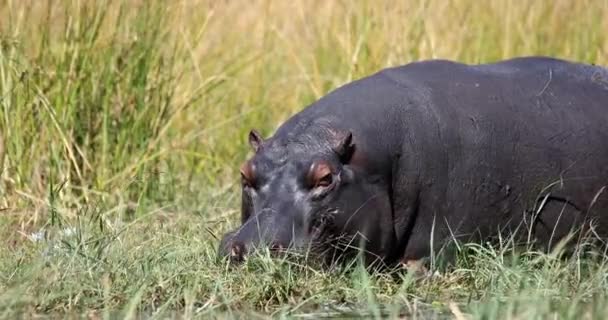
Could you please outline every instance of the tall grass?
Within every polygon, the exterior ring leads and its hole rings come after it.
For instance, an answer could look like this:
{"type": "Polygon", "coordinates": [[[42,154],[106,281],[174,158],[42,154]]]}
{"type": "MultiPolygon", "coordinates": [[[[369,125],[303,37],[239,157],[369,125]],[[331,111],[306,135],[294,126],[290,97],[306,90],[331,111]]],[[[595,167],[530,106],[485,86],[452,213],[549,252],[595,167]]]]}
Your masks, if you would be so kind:
{"type": "Polygon", "coordinates": [[[0,301],[0,310],[41,312],[85,310],[177,310],[199,314],[212,311],[236,312],[242,308],[264,312],[292,312],[325,302],[375,314],[382,313],[374,305],[395,302],[415,313],[418,306],[455,300],[461,303],[488,302],[470,310],[489,319],[504,312],[516,318],[554,313],[573,316],[582,309],[594,316],[606,310],[606,305],[591,300],[605,301],[604,263],[578,259],[558,262],[542,255],[534,263],[517,258],[512,264],[486,252],[473,268],[447,274],[438,279],[415,285],[350,271],[325,274],[298,266],[252,263],[251,274],[232,274],[214,261],[215,237],[237,222],[238,196],[236,169],[248,152],[244,137],[253,126],[267,136],[290,115],[340,85],[387,67],[427,58],[448,58],[470,63],[488,62],[520,55],[548,55],[604,65],[608,64],[608,1],[474,1],[470,0],[384,1],[83,1],[4,0],[0,4],[0,219],[0,241],[7,244],[0,254],[0,301]],[[37,231],[45,229],[47,241],[34,240],[37,231]],[[571,310],[562,301],[577,302],[571,310]],[[76,230],[76,235],[65,235],[65,230],[76,230]]]}

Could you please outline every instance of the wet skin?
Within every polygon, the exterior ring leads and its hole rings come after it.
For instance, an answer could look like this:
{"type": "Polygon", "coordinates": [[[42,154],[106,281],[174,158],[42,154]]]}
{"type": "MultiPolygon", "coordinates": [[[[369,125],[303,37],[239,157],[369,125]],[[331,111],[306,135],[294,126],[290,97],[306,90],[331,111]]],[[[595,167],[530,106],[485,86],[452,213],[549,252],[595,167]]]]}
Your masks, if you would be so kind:
{"type": "Polygon", "coordinates": [[[608,82],[608,72],[605,68],[540,57],[528,57],[481,65],[468,65],[440,60],[419,62],[384,70],[335,90],[290,118],[270,137],[265,139],[253,129],[248,140],[255,154],[241,166],[242,194],[241,226],[224,236],[219,247],[219,255],[240,262],[258,246],[268,246],[273,250],[312,250],[322,258],[331,259],[354,250],[362,250],[367,263],[378,262],[389,265],[422,259],[437,251],[449,240],[476,241],[517,234],[517,239],[532,241],[547,250],[574,229],[582,229],[602,238],[608,235],[608,82]]]}

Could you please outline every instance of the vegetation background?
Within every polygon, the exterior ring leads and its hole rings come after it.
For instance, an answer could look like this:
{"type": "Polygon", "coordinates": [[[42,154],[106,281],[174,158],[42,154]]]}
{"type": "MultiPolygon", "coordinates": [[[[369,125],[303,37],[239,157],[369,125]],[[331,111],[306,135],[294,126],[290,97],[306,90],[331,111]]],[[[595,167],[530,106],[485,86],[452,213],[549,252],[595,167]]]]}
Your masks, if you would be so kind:
{"type": "Polygon", "coordinates": [[[336,87],[384,68],[422,59],[443,58],[478,64],[521,55],[546,55],[602,65],[608,65],[608,0],[573,1],[567,0],[517,1],[500,0],[340,1],[237,1],[1,0],[0,5],[0,317],[43,314],[106,317],[218,316],[278,316],[311,317],[340,314],[382,316],[529,319],[551,317],[584,319],[601,318],[608,311],[606,255],[560,259],[560,254],[518,253],[506,247],[471,246],[455,268],[440,270],[430,279],[414,279],[406,275],[368,274],[356,266],[325,272],[288,262],[257,257],[236,271],[228,272],[225,265],[214,258],[218,235],[237,224],[239,197],[238,166],[247,157],[246,134],[253,126],[268,137],[281,122],[336,87]]]}

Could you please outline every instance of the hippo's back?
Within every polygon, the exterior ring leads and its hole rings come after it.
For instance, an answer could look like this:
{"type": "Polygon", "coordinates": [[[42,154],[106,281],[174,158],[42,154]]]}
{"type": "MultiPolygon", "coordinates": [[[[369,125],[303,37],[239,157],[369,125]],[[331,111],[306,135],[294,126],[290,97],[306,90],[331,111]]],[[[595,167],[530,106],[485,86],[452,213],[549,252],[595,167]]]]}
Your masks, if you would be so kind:
{"type": "Polygon", "coordinates": [[[459,101],[472,103],[471,108],[489,108],[493,106],[504,108],[511,112],[520,110],[525,113],[544,112],[541,107],[544,101],[551,104],[553,110],[562,109],[572,113],[578,111],[588,114],[593,114],[608,120],[608,69],[602,67],[577,63],[547,57],[524,57],[488,64],[470,65],[443,60],[433,60],[413,63],[398,67],[386,69],[373,76],[388,78],[405,88],[426,91],[436,98],[449,100],[449,104],[443,102],[442,106],[455,108],[459,101]],[[590,100],[590,104],[581,102],[590,100]]]}
{"type": "MultiPolygon", "coordinates": [[[[425,180],[432,181],[435,187],[430,192],[435,203],[429,210],[446,213],[461,212],[469,219],[456,218],[468,228],[474,225],[497,227],[496,222],[504,222],[527,210],[538,209],[539,203],[554,210],[541,217],[549,227],[559,224],[573,226],[585,215],[592,213],[600,219],[602,232],[608,236],[608,96],[608,72],[605,68],[540,57],[514,59],[492,64],[468,65],[444,61],[421,62],[386,70],[377,75],[391,80],[405,91],[421,97],[417,112],[420,125],[411,120],[409,110],[403,113],[406,124],[415,127],[414,132],[425,141],[424,152],[431,155],[422,156],[427,164],[421,171],[429,172],[425,180]]],[[[565,226],[558,231],[565,232],[565,226]]]]}

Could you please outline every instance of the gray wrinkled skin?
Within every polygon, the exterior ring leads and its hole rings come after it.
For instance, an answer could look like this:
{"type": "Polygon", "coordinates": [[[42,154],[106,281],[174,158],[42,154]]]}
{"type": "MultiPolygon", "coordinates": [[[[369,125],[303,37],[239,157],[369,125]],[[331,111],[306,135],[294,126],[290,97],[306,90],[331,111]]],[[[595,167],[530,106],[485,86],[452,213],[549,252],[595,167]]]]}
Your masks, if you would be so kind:
{"type": "Polygon", "coordinates": [[[243,188],[242,226],[224,236],[219,248],[220,254],[241,261],[255,246],[269,245],[273,248],[315,248],[322,256],[336,255],[335,248],[344,249],[344,244],[363,248],[368,262],[378,260],[388,265],[427,257],[449,240],[480,241],[524,227],[526,236],[547,249],[574,228],[585,228],[601,238],[608,235],[608,95],[608,71],[604,68],[539,57],[528,57],[481,65],[468,65],[440,60],[420,62],[385,70],[337,89],[289,119],[267,140],[250,139],[257,151],[250,161],[255,169],[256,186],[243,188]],[[319,159],[331,163],[333,185],[321,195],[306,182],[306,177],[313,163],[319,159]]]}

